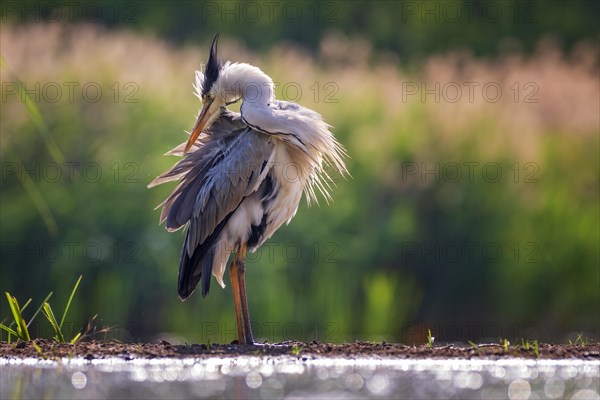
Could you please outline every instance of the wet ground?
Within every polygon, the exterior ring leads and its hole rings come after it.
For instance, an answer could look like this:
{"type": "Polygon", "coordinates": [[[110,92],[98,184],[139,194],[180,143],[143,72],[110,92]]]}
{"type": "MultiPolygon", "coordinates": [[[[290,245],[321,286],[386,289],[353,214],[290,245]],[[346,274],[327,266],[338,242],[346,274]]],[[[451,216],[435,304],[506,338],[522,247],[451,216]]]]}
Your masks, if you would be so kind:
{"type": "Polygon", "coordinates": [[[143,343],[125,343],[118,341],[102,341],[80,342],[75,345],[59,344],[52,340],[39,339],[33,342],[8,343],[0,341],[0,357],[36,357],[48,359],[67,357],[80,357],[90,360],[111,357],[118,357],[126,360],[136,358],[155,358],[160,357],[179,358],[196,357],[200,358],[219,357],[233,357],[241,355],[269,356],[288,355],[307,359],[329,357],[361,358],[366,357],[421,358],[489,358],[496,359],[510,357],[541,359],[557,359],[570,358],[600,360],[600,343],[591,343],[584,345],[565,345],[547,344],[511,345],[506,348],[500,344],[480,344],[476,346],[462,345],[408,346],[403,344],[362,342],[335,344],[312,342],[288,342],[276,344],[265,344],[253,346],[242,346],[235,344],[211,344],[176,345],[163,341],[157,344],[143,343]]]}
{"type": "Polygon", "coordinates": [[[325,399],[393,398],[422,399],[600,399],[600,357],[598,345],[572,346],[540,345],[536,355],[531,351],[513,346],[507,351],[501,346],[494,345],[474,347],[445,346],[431,349],[426,346],[415,347],[381,343],[356,343],[343,345],[290,343],[277,346],[195,345],[172,345],[164,342],[156,345],[142,344],[135,345],[112,342],[83,343],[76,346],[58,346],[49,341],[38,343],[42,355],[29,343],[20,345],[0,343],[0,398],[28,399],[33,398],[57,399],[142,398],[146,399],[211,398],[290,399],[308,398],[325,399]]]}

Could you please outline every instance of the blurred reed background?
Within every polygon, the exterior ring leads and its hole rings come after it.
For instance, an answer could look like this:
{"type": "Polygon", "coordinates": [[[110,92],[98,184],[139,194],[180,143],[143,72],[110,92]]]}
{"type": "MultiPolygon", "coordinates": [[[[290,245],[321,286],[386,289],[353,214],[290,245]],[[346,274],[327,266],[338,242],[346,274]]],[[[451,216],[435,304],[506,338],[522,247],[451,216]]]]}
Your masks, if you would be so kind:
{"type": "MultiPolygon", "coordinates": [[[[185,139],[200,105],[191,92],[194,73],[205,59],[213,32],[222,32],[220,51],[224,59],[254,63],[277,81],[278,98],[294,100],[321,113],[348,150],[351,179],[338,181],[333,204],[307,208],[303,202],[293,223],[283,228],[248,262],[249,308],[257,338],[274,341],[292,339],[334,341],[362,339],[422,343],[429,328],[439,340],[485,340],[530,338],[565,342],[574,332],[598,339],[600,327],[599,217],[599,97],[598,32],[588,20],[596,2],[579,2],[568,8],[553,3],[532,2],[537,23],[519,24],[508,18],[511,2],[481,2],[505,8],[506,17],[489,24],[484,22],[422,21],[401,6],[422,6],[424,2],[331,2],[334,20],[322,16],[310,27],[283,17],[250,19],[235,1],[226,3],[239,18],[211,12],[224,3],[93,3],[105,12],[94,22],[76,12],[73,21],[52,21],[39,5],[40,20],[21,14],[24,3],[10,3],[14,8],[3,6],[0,33],[2,62],[1,145],[1,290],[37,304],[52,290],[55,304],[63,306],[79,274],[84,276],[68,321],[77,330],[97,313],[97,325],[114,327],[106,336],[127,340],[154,340],[158,337],[190,342],[226,342],[235,339],[235,319],[230,290],[214,285],[206,300],[197,293],[184,304],[176,296],[176,280],[182,233],[169,234],[159,225],[156,207],[173,188],[146,189],[147,183],[177,159],[161,155],[185,139]]],[[[314,12],[315,2],[277,3],[283,7],[288,3],[314,12]]],[[[39,335],[49,334],[41,319],[32,327],[39,335]]],[[[0,300],[0,320],[10,316],[7,304],[0,300]]],[[[441,7],[464,2],[427,2],[441,7]]]]}

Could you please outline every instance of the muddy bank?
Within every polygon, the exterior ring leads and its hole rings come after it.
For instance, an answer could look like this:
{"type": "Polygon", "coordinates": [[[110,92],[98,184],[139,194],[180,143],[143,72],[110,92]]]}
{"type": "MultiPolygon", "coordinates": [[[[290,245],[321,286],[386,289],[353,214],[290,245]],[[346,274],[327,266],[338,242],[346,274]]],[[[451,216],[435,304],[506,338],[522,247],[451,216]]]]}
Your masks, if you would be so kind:
{"type": "Polygon", "coordinates": [[[459,358],[468,359],[479,358],[498,359],[510,357],[520,357],[534,359],[563,359],[572,358],[594,360],[600,359],[600,343],[592,343],[585,345],[573,345],[539,344],[536,350],[533,345],[528,348],[520,345],[510,345],[507,350],[500,344],[481,344],[477,346],[437,345],[431,348],[426,345],[416,346],[388,343],[358,342],[341,344],[290,342],[275,344],[246,345],[228,344],[194,344],[177,345],[162,341],[156,344],[144,343],[125,343],[117,341],[98,341],[82,342],[74,345],[58,344],[51,340],[42,340],[14,343],[0,342],[0,357],[18,358],[31,357],[43,358],[82,357],[90,360],[112,357],[118,357],[123,359],[168,357],[175,358],[196,357],[200,358],[217,357],[234,357],[240,355],[271,356],[286,355],[309,359],[328,357],[343,357],[350,358],[373,357],[400,358],[459,358]]]}

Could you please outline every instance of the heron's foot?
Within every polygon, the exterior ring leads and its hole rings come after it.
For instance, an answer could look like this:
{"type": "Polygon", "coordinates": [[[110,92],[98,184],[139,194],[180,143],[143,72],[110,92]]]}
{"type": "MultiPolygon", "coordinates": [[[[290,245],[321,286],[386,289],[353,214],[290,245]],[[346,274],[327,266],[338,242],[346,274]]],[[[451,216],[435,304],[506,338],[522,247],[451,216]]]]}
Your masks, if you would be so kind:
{"type": "Polygon", "coordinates": [[[288,343],[284,342],[280,343],[269,343],[265,341],[264,343],[257,342],[241,344],[240,343],[238,339],[234,339],[230,344],[235,345],[248,345],[257,347],[262,348],[270,348],[285,349],[292,348],[298,345],[294,342],[295,343],[288,343]]]}
{"type": "Polygon", "coordinates": [[[246,341],[241,341],[238,339],[233,339],[230,344],[235,345],[241,345],[245,346],[248,345],[253,346],[264,345],[260,343],[256,343],[253,341],[250,342],[246,341]]]}

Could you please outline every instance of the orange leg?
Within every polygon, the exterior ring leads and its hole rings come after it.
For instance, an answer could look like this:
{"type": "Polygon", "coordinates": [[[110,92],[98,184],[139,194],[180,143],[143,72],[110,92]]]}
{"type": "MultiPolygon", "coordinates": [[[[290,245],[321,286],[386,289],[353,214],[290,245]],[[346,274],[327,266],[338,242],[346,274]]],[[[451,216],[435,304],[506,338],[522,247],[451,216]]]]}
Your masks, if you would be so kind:
{"type": "Polygon", "coordinates": [[[230,266],[230,278],[231,282],[235,308],[237,324],[238,339],[238,343],[242,344],[244,339],[243,325],[242,316],[239,283],[238,278],[237,253],[233,261],[230,266]]]}
{"type": "Polygon", "coordinates": [[[242,245],[236,254],[230,267],[230,278],[232,285],[236,315],[237,324],[238,340],[239,344],[253,344],[254,342],[250,322],[246,298],[245,281],[245,264],[244,260],[246,255],[246,246],[242,245]]]}

